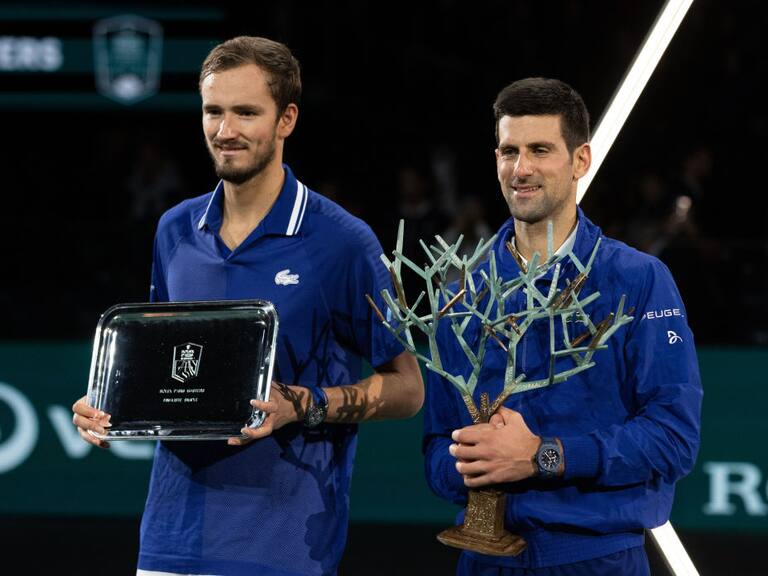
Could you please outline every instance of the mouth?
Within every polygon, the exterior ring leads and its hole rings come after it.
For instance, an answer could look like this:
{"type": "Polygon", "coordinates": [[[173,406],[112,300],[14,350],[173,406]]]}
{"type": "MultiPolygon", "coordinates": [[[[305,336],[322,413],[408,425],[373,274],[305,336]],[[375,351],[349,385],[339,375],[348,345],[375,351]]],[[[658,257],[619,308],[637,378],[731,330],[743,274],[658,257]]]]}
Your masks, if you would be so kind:
{"type": "Polygon", "coordinates": [[[543,188],[539,185],[516,185],[510,186],[515,197],[523,197],[523,198],[535,195],[535,194],[543,188]]]}
{"type": "Polygon", "coordinates": [[[236,146],[228,145],[230,146],[215,145],[215,149],[224,157],[231,157],[243,152],[247,150],[247,147],[243,146],[236,146]]]}

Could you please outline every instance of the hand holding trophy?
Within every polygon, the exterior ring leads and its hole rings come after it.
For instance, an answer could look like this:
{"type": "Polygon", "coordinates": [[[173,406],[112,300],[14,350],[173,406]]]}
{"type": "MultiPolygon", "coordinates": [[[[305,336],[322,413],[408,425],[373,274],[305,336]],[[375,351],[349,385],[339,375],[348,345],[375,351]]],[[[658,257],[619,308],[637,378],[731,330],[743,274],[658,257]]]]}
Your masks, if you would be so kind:
{"type": "MultiPolygon", "coordinates": [[[[570,250],[565,254],[553,254],[551,222],[548,231],[548,255],[543,262],[537,252],[528,263],[524,262],[510,242],[506,246],[521,268],[517,277],[505,279],[498,274],[494,251],[489,251],[495,239],[480,241],[471,256],[457,256],[463,237],[451,245],[436,235],[437,246],[420,242],[429,262],[421,268],[402,253],[404,224],[401,220],[392,261],[384,255],[380,257],[390,272],[395,290],[394,296],[384,289],[382,295],[388,309],[385,315],[366,294],[379,319],[406,348],[425,363],[426,368],[442,376],[457,389],[474,423],[487,423],[509,396],[560,382],[595,365],[593,356],[618,328],[632,320],[624,311],[624,296],[615,311],[595,324],[584,308],[599,298],[599,291],[582,297],[581,293],[600,245],[597,241],[585,265],[570,250]],[[531,323],[541,320],[549,322],[549,363],[547,377],[528,381],[524,373],[519,373],[517,349],[531,323]],[[493,400],[485,391],[479,395],[479,405],[474,401],[487,345],[500,347],[506,356],[503,387],[500,394],[493,400]],[[437,339],[438,330],[449,330],[465,357],[470,371],[450,371],[440,354],[437,339]],[[406,301],[401,272],[403,264],[423,279],[426,286],[412,305],[406,301]],[[569,259],[578,271],[576,278],[561,280],[560,275],[562,264],[569,259]],[[428,351],[416,346],[412,332],[415,328],[427,338],[428,351]],[[512,304],[521,289],[525,295],[525,307],[514,309],[512,304]],[[572,360],[570,367],[558,370],[557,360],[566,357],[572,360]],[[457,283],[449,283],[448,277],[453,268],[461,275],[457,283]],[[581,333],[570,339],[568,324],[580,327],[581,333]],[[419,315],[417,309],[426,296],[428,313],[419,315]],[[562,339],[556,338],[556,323],[562,324],[562,339]],[[545,290],[540,289],[543,276],[548,283],[545,290]]],[[[504,527],[506,497],[503,491],[493,488],[470,489],[464,524],[440,532],[438,540],[450,546],[500,556],[519,554],[527,546],[521,537],[510,533],[504,527]]]]}

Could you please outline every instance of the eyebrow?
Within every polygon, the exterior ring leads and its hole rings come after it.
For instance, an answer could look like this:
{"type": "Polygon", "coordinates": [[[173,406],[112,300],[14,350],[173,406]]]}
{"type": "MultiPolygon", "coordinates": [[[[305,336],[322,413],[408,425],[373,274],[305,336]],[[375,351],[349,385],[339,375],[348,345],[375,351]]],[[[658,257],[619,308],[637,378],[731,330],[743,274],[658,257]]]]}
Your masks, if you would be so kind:
{"type": "MultiPolygon", "coordinates": [[[[556,148],[556,143],[547,141],[535,141],[528,143],[524,144],[524,148],[531,150],[541,147],[552,149],[556,148]]],[[[516,144],[507,144],[501,143],[499,146],[499,150],[503,151],[514,150],[519,150],[520,147],[516,144]]]]}
{"type": "MultiPolygon", "coordinates": [[[[264,108],[258,105],[246,104],[237,104],[229,108],[234,112],[239,113],[245,112],[264,113],[264,108]]],[[[211,103],[202,105],[204,111],[222,110],[226,108],[226,107],[216,104],[211,103]]]]}
{"type": "Polygon", "coordinates": [[[253,112],[260,113],[264,112],[264,108],[260,106],[256,105],[246,104],[240,104],[232,106],[232,110],[237,113],[246,112],[253,112]]]}

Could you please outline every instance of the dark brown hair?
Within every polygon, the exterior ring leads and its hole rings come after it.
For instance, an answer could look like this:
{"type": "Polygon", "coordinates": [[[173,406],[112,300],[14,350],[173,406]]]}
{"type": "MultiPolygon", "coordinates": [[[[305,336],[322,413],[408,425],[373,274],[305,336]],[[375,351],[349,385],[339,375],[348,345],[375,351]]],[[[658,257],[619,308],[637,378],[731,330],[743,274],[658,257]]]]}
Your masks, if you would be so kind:
{"type": "Polygon", "coordinates": [[[493,106],[496,123],[496,139],[498,144],[499,137],[498,130],[499,122],[503,116],[556,115],[561,118],[561,133],[570,154],[580,145],[589,141],[589,114],[581,97],[571,86],[559,80],[544,78],[526,78],[512,83],[500,91],[493,106]]]}
{"type": "Polygon", "coordinates": [[[230,69],[253,63],[266,72],[271,95],[276,103],[279,116],[290,103],[299,104],[301,92],[300,64],[286,45],[263,37],[239,36],[226,41],[216,46],[208,55],[202,65],[199,83],[202,84],[206,77],[213,73],[230,69]]]}

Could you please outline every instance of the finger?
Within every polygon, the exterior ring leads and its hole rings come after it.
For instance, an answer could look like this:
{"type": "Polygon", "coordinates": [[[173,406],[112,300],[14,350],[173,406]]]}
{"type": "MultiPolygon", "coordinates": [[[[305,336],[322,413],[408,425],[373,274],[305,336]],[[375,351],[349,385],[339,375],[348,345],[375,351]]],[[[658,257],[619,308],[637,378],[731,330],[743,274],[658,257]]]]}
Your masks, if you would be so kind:
{"type": "Polygon", "coordinates": [[[457,461],[455,466],[457,471],[464,476],[478,476],[486,474],[489,472],[489,464],[487,461],[480,460],[476,461],[457,461]]]}
{"type": "Polygon", "coordinates": [[[104,416],[106,414],[104,412],[97,409],[88,405],[85,400],[85,397],[84,397],[74,403],[72,407],[72,411],[77,414],[84,416],[88,418],[96,418],[104,416]]]}
{"type": "Polygon", "coordinates": [[[494,413],[491,417],[489,421],[489,425],[490,424],[493,426],[502,426],[504,425],[504,421],[503,417],[499,414],[498,413],[494,413]]]}
{"type": "Polygon", "coordinates": [[[78,432],[82,439],[88,443],[93,445],[99,448],[106,449],[111,448],[108,442],[98,438],[89,433],[81,428],[78,428],[78,432]]]}
{"type": "Polygon", "coordinates": [[[250,401],[250,405],[255,408],[270,414],[278,411],[278,403],[275,401],[260,401],[254,399],[250,401]]]}
{"type": "Polygon", "coordinates": [[[468,461],[481,460],[487,458],[484,447],[480,447],[476,445],[458,444],[453,444],[449,446],[449,453],[459,460],[468,461]]]}
{"type": "Polygon", "coordinates": [[[244,427],[241,431],[249,440],[257,440],[269,436],[273,431],[273,426],[271,421],[265,420],[264,424],[257,428],[244,427]]]}
{"type": "Polygon", "coordinates": [[[107,431],[106,429],[111,425],[106,422],[102,422],[89,418],[78,415],[73,416],[73,424],[79,429],[86,431],[92,431],[102,435],[106,435],[107,431]]]}
{"type": "Polygon", "coordinates": [[[464,476],[464,483],[466,487],[473,488],[478,488],[490,485],[497,483],[490,474],[484,474],[486,475],[472,476],[464,476]]]}
{"type": "Polygon", "coordinates": [[[494,415],[497,415],[503,418],[511,414],[517,413],[516,411],[512,409],[502,405],[495,411],[494,415]]]}
{"type": "Polygon", "coordinates": [[[503,420],[504,425],[509,425],[515,422],[518,422],[522,420],[522,415],[518,412],[514,410],[507,408],[503,407],[502,406],[503,410],[497,411],[497,415],[503,420]]]}
{"type": "Polygon", "coordinates": [[[453,431],[451,437],[456,443],[463,444],[475,444],[486,436],[489,431],[495,429],[495,426],[491,426],[490,424],[485,423],[483,424],[477,424],[456,430],[453,431]]]}
{"type": "Polygon", "coordinates": [[[234,446],[244,446],[254,441],[248,437],[244,438],[240,437],[233,437],[228,439],[227,444],[234,446]]]}

